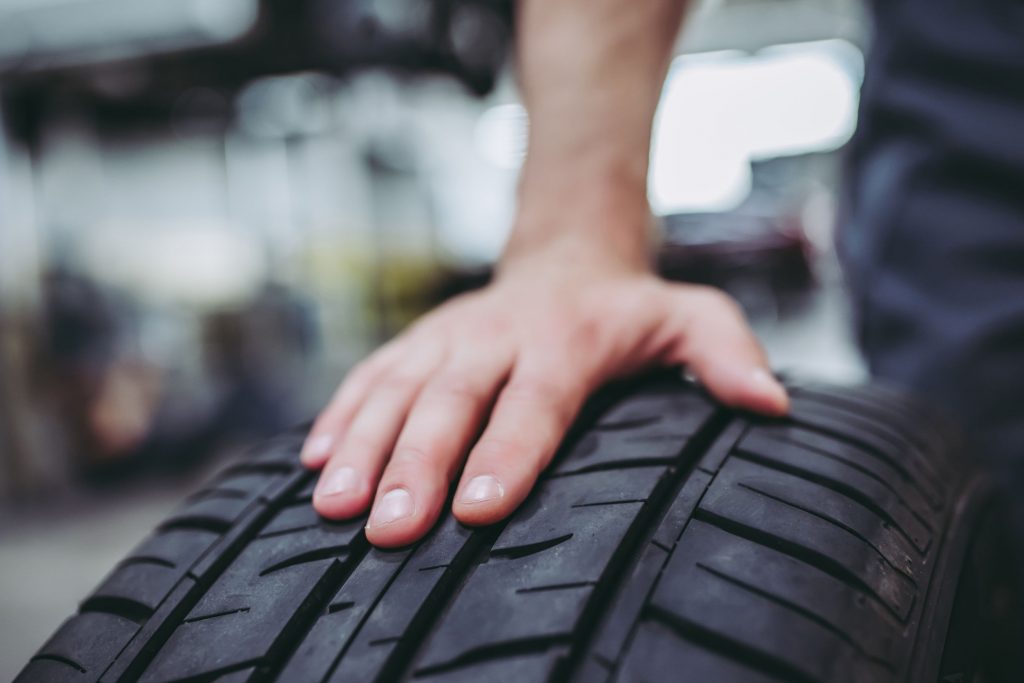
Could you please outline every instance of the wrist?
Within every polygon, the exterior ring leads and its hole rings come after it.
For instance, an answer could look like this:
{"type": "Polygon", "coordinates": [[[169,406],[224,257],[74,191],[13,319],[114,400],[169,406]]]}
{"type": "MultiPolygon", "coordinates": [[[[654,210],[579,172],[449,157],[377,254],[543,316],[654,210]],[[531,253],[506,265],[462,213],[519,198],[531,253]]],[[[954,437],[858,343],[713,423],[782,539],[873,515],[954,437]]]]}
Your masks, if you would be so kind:
{"type": "MultiPolygon", "coordinates": [[[[538,274],[555,272],[572,275],[627,276],[653,273],[654,222],[648,213],[600,217],[593,221],[580,221],[578,216],[567,216],[568,211],[575,211],[573,206],[559,215],[529,218],[529,223],[518,223],[505,249],[497,269],[498,279],[519,275],[533,277],[538,274]]],[[[520,215],[520,221],[528,220],[520,215]]]]}

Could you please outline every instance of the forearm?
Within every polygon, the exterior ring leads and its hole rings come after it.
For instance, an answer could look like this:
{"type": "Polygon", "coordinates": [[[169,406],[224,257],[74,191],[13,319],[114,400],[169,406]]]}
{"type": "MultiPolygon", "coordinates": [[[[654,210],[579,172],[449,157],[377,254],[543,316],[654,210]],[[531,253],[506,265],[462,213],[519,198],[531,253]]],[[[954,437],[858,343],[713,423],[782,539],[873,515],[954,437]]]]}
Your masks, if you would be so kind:
{"type": "Polygon", "coordinates": [[[550,251],[573,250],[573,256],[600,258],[612,252],[626,264],[646,264],[648,212],[646,189],[652,121],[675,40],[686,6],[685,0],[524,0],[520,5],[517,57],[524,100],[531,119],[528,152],[520,180],[518,218],[504,258],[507,263],[541,248],[550,251]],[[580,254],[579,249],[592,249],[595,254],[580,254]]]}

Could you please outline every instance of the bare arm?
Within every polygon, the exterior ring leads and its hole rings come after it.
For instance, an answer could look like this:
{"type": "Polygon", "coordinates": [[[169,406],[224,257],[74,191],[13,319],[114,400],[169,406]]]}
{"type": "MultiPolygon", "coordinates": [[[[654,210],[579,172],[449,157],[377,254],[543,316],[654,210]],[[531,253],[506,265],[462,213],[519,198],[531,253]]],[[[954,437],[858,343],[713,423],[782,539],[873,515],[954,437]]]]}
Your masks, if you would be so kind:
{"type": "Polygon", "coordinates": [[[522,4],[517,58],[525,103],[531,119],[528,156],[521,178],[519,219],[505,256],[506,262],[524,254],[532,255],[542,248],[550,250],[571,249],[578,258],[578,248],[591,244],[585,256],[602,264],[611,253],[617,265],[624,263],[644,269],[648,260],[646,186],[652,121],[686,3],[682,0],[562,0],[551,2],[532,0],[522,4]]]}
{"type": "Polygon", "coordinates": [[[354,369],[317,421],[302,453],[305,464],[325,469],[313,498],[317,511],[330,518],[347,518],[361,514],[373,503],[366,534],[372,543],[387,547],[407,544],[425,534],[440,515],[451,482],[464,465],[452,510],[467,524],[487,524],[507,516],[524,500],[589,393],[608,380],[654,366],[686,364],[722,402],[767,413],[783,413],[788,407],[785,392],[769,373],[764,355],[735,303],[715,289],[661,282],[650,270],[646,180],[652,119],[685,4],[672,0],[526,0],[520,3],[518,58],[524,96],[531,119],[528,154],[521,177],[517,222],[492,285],[438,307],[354,369]]]}

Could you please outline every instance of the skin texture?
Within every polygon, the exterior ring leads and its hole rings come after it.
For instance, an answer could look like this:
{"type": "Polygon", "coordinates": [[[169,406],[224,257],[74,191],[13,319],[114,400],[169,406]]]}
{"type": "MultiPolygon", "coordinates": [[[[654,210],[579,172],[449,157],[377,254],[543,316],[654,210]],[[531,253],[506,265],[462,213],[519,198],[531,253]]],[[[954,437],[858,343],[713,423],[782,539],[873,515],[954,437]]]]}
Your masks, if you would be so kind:
{"type": "Polygon", "coordinates": [[[397,547],[416,541],[436,523],[455,477],[460,477],[452,511],[463,524],[480,525],[496,522],[516,510],[548,463],[587,396],[606,381],[656,366],[684,365],[723,403],[768,414],[782,414],[789,408],[785,391],[770,374],[765,356],[735,302],[711,288],[665,283],[651,272],[646,178],[652,119],[685,4],[674,0],[527,0],[520,2],[518,60],[524,100],[531,117],[529,150],[520,181],[518,219],[492,285],[439,306],[351,371],[315,424],[301,455],[305,465],[324,469],[314,495],[314,507],[327,518],[344,519],[360,515],[372,504],[366,536],[379,547],[397,547]]]}

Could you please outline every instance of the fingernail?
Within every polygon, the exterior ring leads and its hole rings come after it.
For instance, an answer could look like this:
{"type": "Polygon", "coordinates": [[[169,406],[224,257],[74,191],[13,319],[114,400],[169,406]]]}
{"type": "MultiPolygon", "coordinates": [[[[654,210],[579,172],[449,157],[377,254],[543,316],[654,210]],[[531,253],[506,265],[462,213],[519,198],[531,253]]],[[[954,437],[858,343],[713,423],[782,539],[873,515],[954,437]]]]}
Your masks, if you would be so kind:
{"type": "Polygon", "coordinates": [[[495,499],[500,498],[504,495],[504,490],[499,480],[492,476],[488,475],[481,475],[472,479],[465,487],[460,497],[460,502],[467,504],[471,504],[480,503],[495,499]]]}
{"type": "Polygon", "coordinates": [[[329,434],[322,434],[309,439],[306,443],[300,456],[303,461],[316,460],[324,457],[329,454],[331,448],[333,443],[333,437],[329,434]]]}
{"type": "Polygon", "coordinates": [[[319,483],[316,489],[316,497],[322,497],[332,496],[350,492],[355,490],[359,482],[359,476],[355,469],[345,466],[332,471],[324,476],[319,483]]]}
{"type": "Polygon", "coordinates": [[[774,399],[782,404],[788,401],[786,390],[774,376],[763,368],[755,368],[751,374],[751,381],[753,386],[759,391],[765,394],[771,394],[774,399]]]}
{"type": "Polygon", "coordinates": [[[386,493],[374,507],[373,512],[369,520],[368,527],[374,527],[393,523],[412,515],[414,509],[413,500],[409,492],[403,488],[396,488],[386,493]]]}

